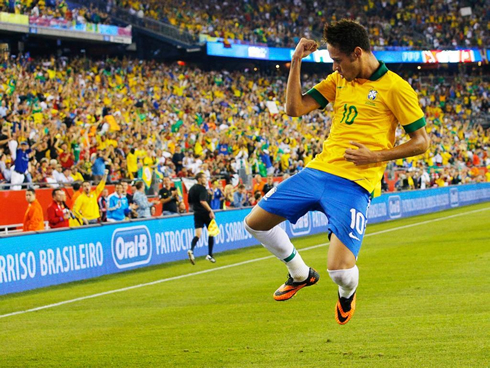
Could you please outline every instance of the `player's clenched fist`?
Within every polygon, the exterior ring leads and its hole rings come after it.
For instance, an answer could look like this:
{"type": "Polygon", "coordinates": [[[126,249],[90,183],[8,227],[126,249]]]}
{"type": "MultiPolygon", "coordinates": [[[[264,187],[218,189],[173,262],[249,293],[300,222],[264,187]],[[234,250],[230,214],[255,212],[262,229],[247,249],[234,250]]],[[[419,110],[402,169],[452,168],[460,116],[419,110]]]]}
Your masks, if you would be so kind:
{"type": "Polygon", "coordinates": [[[316,41],[304,38],[302,38],[296,47],[293,56],[294,57],[304,58],[314,52],[318,49],[318,44],[316,41]]]}

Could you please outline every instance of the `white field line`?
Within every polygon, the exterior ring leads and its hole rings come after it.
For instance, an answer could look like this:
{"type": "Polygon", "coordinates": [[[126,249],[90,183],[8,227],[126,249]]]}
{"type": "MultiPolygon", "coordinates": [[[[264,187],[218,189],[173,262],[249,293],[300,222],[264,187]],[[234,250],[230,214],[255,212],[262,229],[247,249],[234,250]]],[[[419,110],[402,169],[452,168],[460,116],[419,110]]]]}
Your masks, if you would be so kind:
{"type": "MultiPolygon", "coordinates": [[[[13,312],[8,314],[0,315],[0,318],[4,318],[16,315],[52,308],[63,305],[107,295],[118,293],[171,281],[208,273],[248,264],[268,259],[274,258],[276,256],[270,255],[233,264],[222,266],[210,269],[191,273],[172,277],[118,289],[108,291],[59,302],[25,310],[13,312]]],[[[404,229],[436,222],[480,212],[490,210],[490,207],[482,209],[469,211],[457,214],[411,224],[392,228],[372,233],[366,234],[365,237],[373,236],[404,229]]],[[[302,252],[318,248],[330,244],[327,242],[300,249],[302,252]]]]}

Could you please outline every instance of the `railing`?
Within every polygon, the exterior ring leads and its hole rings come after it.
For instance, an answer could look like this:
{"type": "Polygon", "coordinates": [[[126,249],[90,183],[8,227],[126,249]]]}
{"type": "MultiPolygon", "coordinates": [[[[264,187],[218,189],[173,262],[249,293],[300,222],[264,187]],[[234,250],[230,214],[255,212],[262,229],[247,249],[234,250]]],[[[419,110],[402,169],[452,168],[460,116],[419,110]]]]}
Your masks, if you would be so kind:
{"type": "MultiPolygon", "coordinates": [[[[57,188],[61,189],[71,187],[73,186],[73,182],[56,182],[52,183],[40,182],[26,182],[18,184],[13,184],[5,182],[0,184],[0,190],[15,190],[11,187],[22,187],[17,190],[24,190],[29,188],[36,189],[57,189],[57,188]]],[[[99,182],[89,181],[92,185],[97,185],[99,182]]],[[[113,184],[110,182],[105,183],[108,185],[113,184]]],[[[77,182],[80,183],[82,182],[77,182]]]]}
{"type": "Polygon", "coordinates": [[[88,2],[94,5],[98,8],[104,11],[109,11],[112,18],[113,18],[117,21],[130,24],[134,27],[144,28],[146,30],[161,36],[169,38],[189,46],[195,46],[199,44],[199,40],[197,36],[192,35],[192,34],[171,25],[152,19],[145,17],[139,17],[135,14],[131,14],[129,10],[117,7],[108,8],[107,0],[88,0],[88,2]]]}
{"type": "MultiPolygon", "coordinates": [[[[21,223],[19,224],[0,225],[0,235],[9,235],[20,233],[24,232],[23,231],[23,224],[21,223]]],[[[44,221],[44,230],[48,230],[50,229],[48,221],[44,221]]]]}

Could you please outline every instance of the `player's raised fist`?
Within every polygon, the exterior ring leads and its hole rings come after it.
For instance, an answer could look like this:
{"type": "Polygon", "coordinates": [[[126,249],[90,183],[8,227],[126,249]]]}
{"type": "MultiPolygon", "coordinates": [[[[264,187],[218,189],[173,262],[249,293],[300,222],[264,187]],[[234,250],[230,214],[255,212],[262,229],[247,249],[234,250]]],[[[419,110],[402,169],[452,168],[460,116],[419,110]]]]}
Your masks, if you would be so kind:
{"type": "Polygon", "coordinates": [[[318,49],[318,44],[316,41],[304,38],[301,38],[294,52],[293,57],[298,57],[303,58],[309,55],[314,52],[318,49]]]}

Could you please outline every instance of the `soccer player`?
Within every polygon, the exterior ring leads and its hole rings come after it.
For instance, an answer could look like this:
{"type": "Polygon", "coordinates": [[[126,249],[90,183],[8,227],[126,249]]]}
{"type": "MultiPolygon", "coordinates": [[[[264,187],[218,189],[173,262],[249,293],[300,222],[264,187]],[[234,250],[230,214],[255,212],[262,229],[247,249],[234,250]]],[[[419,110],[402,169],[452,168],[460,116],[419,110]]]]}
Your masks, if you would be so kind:
{"type": "MultiPolygon", "coordinates": [[[[206,224],[209,232],[209,226],[211,222],[215,217],[215,215],[209,204],[209,194],[206,188],[207,181],[206,176],[202,171],[196,175],[197,183],[192,186],[189,191],[188,198],[189,204],[193,207],[194,214],[195,236],[191,243],[191,249],[187,251],[190,262],[194,265],[195,261],[194,250],[202,234],[202,229],[206,224]]],[[[213,256],[214,237],[210,235],[208,237],[208,254],[205,259],[213,263],[217,262],[216,261],[213,256]]]]}
{"type": "Polygon", "coordinates": [[[335,24],[327,24],[324,29],[328,52],[333,61],[333,73],[306,93],[302,95],[300,76],[302,59],[317,50],[317,42],[302,38],[293,53],[287,88],[286,109],[289,116],[301,116],[319,108],[324,109],[328,103],[333,104],[334,114],[330,135],[323,144],[323,151],[310,162],[305,169],[282,183],[268,193],[245,219],[245,228],[270,251],[287,265],[289,273],[287,281],[276,290],[273,297],[278,301],[288,300],[304,287],[316,284],[320,274],[307,266],[283,229],[277,225],[287,219],[293,223],[310,210],[324,211],[328,219],[328,233],[330,240],[327,265],[329,275],[338,286],[338,299],[335,310],[336,321],[343,325],[350,320],[355,310],[359,273],[356,262],[365,231],[367,210],[370,202],[370,196],[383,175],[387,161],[422,154],[429,148],[429,139],[424,127],[425,119],[415,92],[407,82],[391,71],[372,54],[366,29],[357,23],[349,20],[342,20],[335,24]],[[394,148],[396,128],[399,122],[411,140],[394,148]]]}

